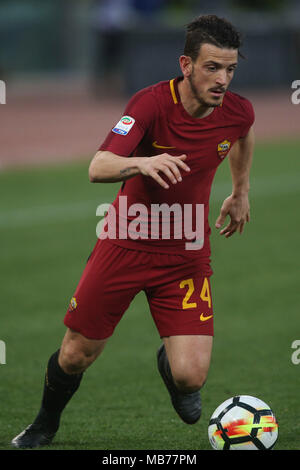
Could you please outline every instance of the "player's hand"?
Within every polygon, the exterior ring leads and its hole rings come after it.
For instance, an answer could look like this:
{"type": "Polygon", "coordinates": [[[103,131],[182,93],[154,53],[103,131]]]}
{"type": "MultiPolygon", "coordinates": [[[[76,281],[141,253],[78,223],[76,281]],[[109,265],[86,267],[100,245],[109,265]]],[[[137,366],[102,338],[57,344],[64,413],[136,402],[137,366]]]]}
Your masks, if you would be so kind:
{"type": "Polygon", "coordinates": [[[164,188],[168,190],[169,186],[168,184],[162,177],[164,174],[172,184],[175,184],[182,181],[181,170],[186,171],[190,171],[190,169],[184,161],[187,157],[186,155],[174,156],[165,153],[147,158],[142,158],[140,162],[139,167],[141,174],[152,177],[156,182],[164,188]]]}
{"type": "Polygon", "coordinates": [[[215,226],[219,229],[224,225],[227,215],[231,216],[230,217],[230,221],[227,226],[220,231],[220,234],[225,236],[227,239],[231,236],[237,231],[242,234],[244,227],[245,223],[250,221],[250,207],[249,203],[248,194],[246,193],[239,196],[234,196],[232,195],[225,199],[221,208],[219,217],[217,218],[215,226]]]}

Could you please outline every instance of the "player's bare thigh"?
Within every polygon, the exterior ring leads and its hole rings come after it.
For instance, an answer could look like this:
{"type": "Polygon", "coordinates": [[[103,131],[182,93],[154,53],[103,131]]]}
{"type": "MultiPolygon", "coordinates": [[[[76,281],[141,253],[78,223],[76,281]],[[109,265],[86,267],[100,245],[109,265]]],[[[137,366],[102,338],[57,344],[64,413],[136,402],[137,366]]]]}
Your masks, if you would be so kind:
{"type": "Polygon", "coordinates": [[[101,340],[89,339],[77,332],[68,328],[62,342],[58,361],[60,366],[64,371],[65,373],[74,374],[81,373],[88,368],[100,354],[103,350],[108,339],[101,340]]]}
{"type": "Polygon", "coordinates": [[[178,388],[185,392],[192,392],[200,389],[204,384],[206,380],[210,364],[213,341],[213,337],[208,335],[181,335],[177,336],[172,336],[163,338],[173,378],[178,388]]]}

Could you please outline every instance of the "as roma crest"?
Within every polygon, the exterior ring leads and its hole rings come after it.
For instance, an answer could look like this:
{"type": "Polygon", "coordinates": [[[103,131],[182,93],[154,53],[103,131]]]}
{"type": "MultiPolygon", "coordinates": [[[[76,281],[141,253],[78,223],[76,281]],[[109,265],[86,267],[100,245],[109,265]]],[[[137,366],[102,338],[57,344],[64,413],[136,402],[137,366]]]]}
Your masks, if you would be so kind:
{"type": "Polygon", "coordinates": [[[77,301],[75,297],[72,297],[72,298],[70,302],[68,310],[71,312],[74,311],[77,307],[77,301]]]}
{"type": "Polygon", "coordinates": [[[227,140],[224,140],[224,141],[218,144],[217,150],[220,158],[224,158],[227,154],[230,149],[231,145],[231,142],[227,140]]]}

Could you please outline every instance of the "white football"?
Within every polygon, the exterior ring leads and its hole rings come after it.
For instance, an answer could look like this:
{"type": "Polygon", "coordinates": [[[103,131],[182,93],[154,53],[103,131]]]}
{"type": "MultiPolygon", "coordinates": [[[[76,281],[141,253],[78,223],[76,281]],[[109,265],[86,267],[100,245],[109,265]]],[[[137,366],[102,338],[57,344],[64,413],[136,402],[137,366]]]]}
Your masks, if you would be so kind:
{"type": "Polygon", "coordinates": [[[210,443],[215,450],[269,450],[273,448],[278,438],[278,424],[275,415],[269,406],[261,400],[252,396],[240,395],[228,399],[216,408],[210,419],[208,429],[208,435],[210,443]]]}

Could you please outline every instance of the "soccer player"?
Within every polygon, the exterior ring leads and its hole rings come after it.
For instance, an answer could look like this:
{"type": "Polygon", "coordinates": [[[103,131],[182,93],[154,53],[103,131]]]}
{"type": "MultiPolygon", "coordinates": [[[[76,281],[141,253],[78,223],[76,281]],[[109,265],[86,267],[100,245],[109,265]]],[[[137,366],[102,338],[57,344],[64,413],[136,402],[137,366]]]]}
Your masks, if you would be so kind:
{"type": "MultiPolygon", "coordinates": [[[[67,330],[60,348],[50,358],[47,366],[41,407],[33,423],[12,440],[14,447],[36,447],[50,443],[59,428],[61,413],[79,386],[84,372],[101,353],[113,331],[136,294],[144,289],[162,344],[157,353],[157,365],[176,411],[183,421],[189,424],[196,423],[201,415],[200,389],[205,383],[210,363],[213,338],[213,311],[210,279],[211,273],[208,213],[211,185],[218,166],[228,155],[232,179],[232,193],[225,199],[215,225],[226,238],[243,231],[245,223],[249,221],[249,176],[254,145],[253,123],[255,115],[251,104],[247,99],[227,90],[237,67],[241,42],[240,35],[228,21],[212,15],[198,17],[187,26],[184,52],[179,59],[182,76],[140,90],[129,102],[123,116],[110,132],[91,162],[88,175],[92,182],[123,182],[112,207],[117,215],[115,237],[108,237],[104,228],[88,261],[64,319],[67,330]],[[153,204],[163,204],[169,208],[204,206],[204,240],[196,236],[192,241],[186,232],[179,239],[174,232],[167,238],[162,236],[165,212],[158,222],[158,236],[146,236],[150,230],[145,213],[140,216],[140,237],[130,236],[129,226],[133,219],[130,209],[124,216],[122,197],[126,197],[127,208],[132,209],[134,204],[142,204],[148,214],[153,204]]],[[[178,227],[178,209],[168,219],[178,227]]]]}

